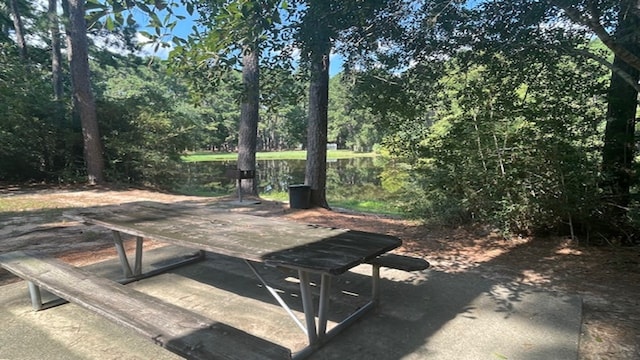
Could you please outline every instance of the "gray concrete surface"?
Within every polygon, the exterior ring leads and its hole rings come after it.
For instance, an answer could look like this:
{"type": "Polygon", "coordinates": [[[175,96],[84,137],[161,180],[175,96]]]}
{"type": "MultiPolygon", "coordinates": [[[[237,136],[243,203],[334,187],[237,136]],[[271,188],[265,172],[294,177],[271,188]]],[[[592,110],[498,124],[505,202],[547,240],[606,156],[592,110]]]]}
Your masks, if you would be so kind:
{"type": "MultiPolygon", "coordinates": [[[[499,283],[469,274],[451,274],[427,270],[416,273],[382,270],[382,306],[349,328],[316,353],[310,359],[449,359],[577,359],[581,317],[581,298],[547,293],[525,286],[499,283]]],[[[69,304],[38,312],[31,311],[26,284],[21,281],[0,288],[0,359],[175,359],[179,358],[139,336],[73,304],[69,304]]],[[[139,290],[296,350],[304,345],[305,337],[293,322],[261,286],[244,263],[236,259],[208,254],[207,260],[129,285],[139,290]]],[[[336,278],[333,284],[331,325],[364,302],[369,293],[369,267],[362,266],[343,276],[336,278]]],[[[260,267],[263,273],[281,292],[301,319],[297,285],[294,277],[277,270],[260,267]]],[[[167,246],[144,254],[148,268],[164,264],[168,260],[193,251],[167,246]]],[[[97,272],[115,279],[119,276],[119,267],[114,260],[91,266],[97,272]]]]}

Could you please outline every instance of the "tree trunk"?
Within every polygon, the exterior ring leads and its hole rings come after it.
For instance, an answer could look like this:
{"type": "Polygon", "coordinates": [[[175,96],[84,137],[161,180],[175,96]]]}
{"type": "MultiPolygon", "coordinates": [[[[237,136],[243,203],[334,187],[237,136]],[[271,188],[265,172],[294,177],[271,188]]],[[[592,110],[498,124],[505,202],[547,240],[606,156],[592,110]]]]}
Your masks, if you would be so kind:
{"type": "Polygon", "coordinates": [[[20,11],[19,7],[18,0],[9,0],[10,6],[10,10],[13,16],[14,32],[15,30],[16,41],[21,59],[25,60],[27,57],[27,51],[25,37],[25,33],[20,11]]]}
{"type": "MultiPolygon", "coordinates": [[[[240,122],[239,127],[238,150],[238,169],[255,171],[256,167],[256,158],[257,136],[259,116],[259,61],[257,52],[255,46],[245,46],[243,52],[242,61],[243,65],[242,72],[242,76],[244,91],[242,98],[240,122]]],[[[242,194],[257,196],[257,182],[255,178],[253,179],[246,179],[241,181],[241,190],[242,194]]]]}
{"type": "Polygon", "coordinates": [[[307,155],[305,177],[305,184],[311,187],[311,206],[329,208],[326,198],[326,173],[328,117],[329,63],[331,44],[328,34],[328,27],[322,29],[322,20],[317,27],[317,43],[313,44],[310,55],[311,67],[311,78],[309,90],[309,107],[307,141],[307,155]]]}
{"type": "MultiPolygon", "coordinates": [[[[624,227],[626,223],[626,215],[630,200],[630,189],[633,177],[633,167],[635,152],[635,133],[636,111],[638,104],[638,92],[627,80],[616,71],[613,70],[607,96],[608,103],[607,114],[607,120],[604,139],[602,170],[603,178],[602,189],[607,201],[611,206],[608,219],[616,220],[616,225],[624,227]]],[[[616,33],[617,42],[622,45],[634,55],[640,56],[640,43],[638,39],[637,30],[640,25],[640,19],[637,14],[629,10],[629,6],[637,6],[638,0],[622,2],[628,6],[622,6],[619,16],[620,21],[616,33]]],[[[640,77],[640,71],[615,54],[613,67],[623,71],[636,85],[640,77]]]]}
{"type": "Polygon", "coordinates": [[[55,146],[49,153],[47,166],[52,173],[64,168],[68,160],[73,155],[63,150],[67,148],[67,137],[64,135],[67,128],[66,123],[66,117],[63,84],[63,76],[61,46],[61,37],[59,23],[59,17],[57,7],[57,0],[49,0],[47,14],[48,15],[51,53],[51,81],[53,93],[54,105],[54,114],[52,116],[57,133],[55,136],[55,146]]]}
{"type": "Polygon", "coordinates": [[[74,106],[80,118],[83,135],[85,161],[87,169],[88,183],[92,185],[104,182],[104,163],[102,146],[99,131],[95,102],[91,87],[86,28],[84,5],[84,0],[68,0],[69,26],[68,32],[70,45],[69,49],[71,76],[73,87],[73,100],[74,106]]]}
{"type": "MultiPolygon", "coordinates": [[[[618,75],[613,72],[611,79],[608,95],[607,119],[603,152],[603,165],[604,189],[606,195],[611,196],[612,203],[618,208],[626,208],[630,200],[630,188],[632,176],[635,141],[634,132],[638,92],[618,75]]],[[[638,71],[622,61],[616,56],[613,63],[617,66],[623,68],[638,81],[638,71]]]]}
{"type": "Polygon", "coordinates": [[[52,60],[51,64],[52,72],[52,82],[54,97],[54,101],[62,101],[63,96],[62,70],[60,33],[57,9],[57,0],[49,0],[48,7],[48,16],[51,41],[51,52],[52,60]]]}

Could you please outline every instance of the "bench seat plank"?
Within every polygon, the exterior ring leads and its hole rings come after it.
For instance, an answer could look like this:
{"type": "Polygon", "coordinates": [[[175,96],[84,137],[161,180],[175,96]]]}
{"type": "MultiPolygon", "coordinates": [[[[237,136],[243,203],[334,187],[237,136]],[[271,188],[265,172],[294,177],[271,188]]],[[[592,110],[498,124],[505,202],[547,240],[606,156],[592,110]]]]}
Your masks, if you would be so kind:
{"type": "Polygon", "coordinates": [[[430,265],[427,261],[421,258],[412,257],[404,255],[395,254],[391,253],[387,253],[370,260],[366,262],[373,265],[407,271],[417,271],[427,269],[430,265]]]}
{"type": "Polygon", "coordinates": [[[107,279],[99,277],[85,270],[77,268],[52,258],[41,257],[35,254],[19,251],[0,254],[0,265],[12,273],[41,287],[58,296],[95,312],[119,324],[130,328],[173,352],[190,359],[291,359],[291,354],[289,349],[252,335],[230,326],[210,319],[107,279]]]}

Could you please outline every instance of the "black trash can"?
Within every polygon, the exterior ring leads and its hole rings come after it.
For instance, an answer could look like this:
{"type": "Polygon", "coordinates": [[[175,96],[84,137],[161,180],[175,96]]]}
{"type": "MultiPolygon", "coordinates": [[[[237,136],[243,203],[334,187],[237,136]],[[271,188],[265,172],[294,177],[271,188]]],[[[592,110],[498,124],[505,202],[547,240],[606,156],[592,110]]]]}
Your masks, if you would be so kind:
{"type": "Polygon", "coordinates": [[[306,209],[310,208],[311,194],[311,190],[310,186],[306,185],[289,185],[289,200],[290,208],[301,209],[306,209]]]}

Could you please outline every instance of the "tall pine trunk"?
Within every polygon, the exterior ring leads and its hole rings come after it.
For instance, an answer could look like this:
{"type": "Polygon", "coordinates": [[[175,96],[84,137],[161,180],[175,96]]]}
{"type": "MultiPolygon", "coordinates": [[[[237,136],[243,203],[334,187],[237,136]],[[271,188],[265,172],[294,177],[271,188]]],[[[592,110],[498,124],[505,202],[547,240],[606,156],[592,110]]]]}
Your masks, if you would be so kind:
{"type": "Polygon", "coordinates": [[[50,39],[51,57],[51,80],[54,103],[54,113],[52,117],[56,131],[54,146],[49,152],[47,158],[47,168],[51,169],[52,174],[66,167],[73,155],[67,152],[67,138],[66,134],[68,127],[65,105],[63,82],[63,63],[61,49],[61,41],[60,22],[58,12],[58,0],[49,0],[47,14],[50,39]]]}
{"type": "MultiPolygon", "coordinates": [[[[255,173],[256,163],[257,136],[259,117],[259,61],[256,46],[245,46],[243,51],[242,62],[243,66],[242,71],[242,76],[244,92],[242,96],[241,111],[239,130],[238,153],[238,170],[249,170],[255,173]]],[[[245,194],[257,196],[257,181],[253,178],[240,181],[241,185],[239,191],[245,194]]]]}
{"type": "Polygon", "coordinates": [[[319,38],[310,55],[311,65],[311,78],[309,90],[309,108],[307,136],[307,155],[305,177],[305,184],[311,187],[311,205],[325,208],[329,208],[326,198],[326,174],[328,118],[329,67],[329,56],[331,47],[327,29],[319,29],[317,34],[319,38]]]}
{"type": "Polygon", "coordinates": [[[17,46],[18,46],[21,59],[25,60],[27,57],[27,50],[25,38],[25,32],[20,10],[18,0],[9,0],[10,10],[12,14],[17,46]]]}
{"type": "Polygon", "coordinates": [[[104,182],[104,163],[102,145],[99,131],[95,101],[91,88],[87,38],[84,5],[84,0],[68,0],[69,26],[68,30],[69,38],[69,51],[74,107],[80,118],[83,136],[84,154],[88,183],[92,185],[104,182]]]}
{"type": "Polygon", "coordinates": [[[62,66],[61,46],[60,35],[59,22],[57,10],[57,0],[49,0],[48,5],[48,14],[49,26],[51,41],[50,45],[51,47],[51,60],[52,80],[53,92],[55,101],[61,101],[63,97],[62,66]]]}
{"type": "Polygon", "coordinates": [[[331,48],[331,2],[323,0],[311,0],[307,2],[308,9],[303,21],[303,27],[301,31],[305,34],[305,40],[304,50],[307,55],[310,72],[307,135],[307,153],[305,173],[305,184],[311,188],[310,205],[316,207],[329,208],[326,198],[326,174],[328,119],[329,67],[329,59],[331,48]]]}

